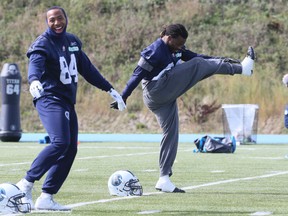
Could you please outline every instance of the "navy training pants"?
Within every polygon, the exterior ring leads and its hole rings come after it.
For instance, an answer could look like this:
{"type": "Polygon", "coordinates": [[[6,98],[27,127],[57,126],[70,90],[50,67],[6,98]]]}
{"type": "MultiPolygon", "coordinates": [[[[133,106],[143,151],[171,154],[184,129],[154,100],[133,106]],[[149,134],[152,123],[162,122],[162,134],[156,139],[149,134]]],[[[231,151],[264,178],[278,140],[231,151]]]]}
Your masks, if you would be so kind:
{"type": "Polygon", "coordinates": [[[78,131],[78,124],[77,115],[75,111],[74,105],[69,104],[58,98],[52,96],[49,96],[38,99],[36,103],[36,108],[38,112],[40,119],[50,138],[51,143],[42,150],[33,162],[25,177],[30,183],[40,179],[47,172],[47,176],[43,184],[42,189],[43,192],[51,194],[56,194],[59,190],[67,177],[71,168],[77,153],[78,131]]]}

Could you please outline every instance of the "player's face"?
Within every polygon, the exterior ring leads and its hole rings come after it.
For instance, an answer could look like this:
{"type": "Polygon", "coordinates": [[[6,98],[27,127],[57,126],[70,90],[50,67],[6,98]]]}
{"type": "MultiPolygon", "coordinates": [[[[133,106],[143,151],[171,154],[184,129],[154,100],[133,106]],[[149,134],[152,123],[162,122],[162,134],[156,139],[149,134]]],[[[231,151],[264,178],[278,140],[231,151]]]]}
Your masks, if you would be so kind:
{"type": "Polygon", "coordinates": [[[56,33],[61,33],[63,32],[67,22],[65,17],[64,14],[61,9],[52,9],[47,12],[47,22],[49,27],[56,33]]]}
{"type": "Polygon", "coordinates": [[[179,36],[175,38],[174,38],[170,36],[168,36],[167,45],[168,45],[170,50],[173,52],[175,52],[182,49],[186,41],[186,39],[182,38],[184,37],[179,36]]]}

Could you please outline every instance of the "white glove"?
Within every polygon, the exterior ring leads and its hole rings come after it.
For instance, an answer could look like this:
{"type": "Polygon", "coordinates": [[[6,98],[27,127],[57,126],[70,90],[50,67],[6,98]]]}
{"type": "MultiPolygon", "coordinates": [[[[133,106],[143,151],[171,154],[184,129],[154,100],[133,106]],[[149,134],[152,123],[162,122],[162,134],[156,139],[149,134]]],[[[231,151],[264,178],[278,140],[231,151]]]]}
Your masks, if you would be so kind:
{"type": "Polygon", "coordinates": [[[122,96],[115,90],[112,87],[109,92],[110,96],[117,102],[119,111],[124,111],[122,110],[126,109],[126,105],[124,101],[123,100],[122,96]]]}
{"type": "Polygon", "coordinates": [[[41,81],[35,80],[30,84],[30,89],[29,89],[32,96],[37,99],[41,97],[41,96],[44,91],[44,90],[41,83],[39,82],[41,81]]]}
{"type": "Polygon", "coordinates": [[[288,87],[288,74],[285,74],[282,79],[283,84],[287,87],[288,87]]]}

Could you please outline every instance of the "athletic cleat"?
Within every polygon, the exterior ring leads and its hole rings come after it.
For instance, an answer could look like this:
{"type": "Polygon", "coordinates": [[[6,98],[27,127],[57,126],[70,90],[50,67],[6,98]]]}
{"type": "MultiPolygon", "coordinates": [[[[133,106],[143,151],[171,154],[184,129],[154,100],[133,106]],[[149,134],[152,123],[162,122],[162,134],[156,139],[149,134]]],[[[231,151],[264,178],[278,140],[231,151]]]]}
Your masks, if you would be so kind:
{"type": "Polygon", "coordinates": [[[24,194],[25,192],[25,197],[24,197],[21,199],[22,203],[29,203],[31,207],[32,210],[34,210],[34,203],[32,197],[32,191],[34,183],[29,182],[25,179],[24,178],[20,180],[16,185],[24,194]]]}
{"type": "Polygon", "coordinates": [[[249,46],[248,49],[247,53],[247,57],[249,57],[253,60],[255,60],[256,56],[254,50],[252,46],[249,46]]]}
{"type": "Polygon", "coordinates": [[[249,46],[251,47],[248,48],[247,55],[241,63],[242,67],[242,74],[246,76],[251,76],[253,73],[254,61],[256,57],[253,47],[249,46]]]}
{"type": "Polygon", "coordinates": [[[50,196],[45,198],[41,196],[37,198],[35,205],[35,209],[38,210],[58,211],[71,211],[71,208],[64,206],[63,206],[59,204],[53,200],[53,196],[52,195],[50,196]]]}
{"type": "Polygon", "coordinates": [[[166,189],[166,191],[160,188],[156,188],[155,186],[155,189],[163,192],[174,193],[185,193],[185,190],[183,190],[179,188],[175,187],[173,191],[167,191],[166,189]]]}
{"type": "Polygon", "coordinates": [[[175,188],[172,193],[185,193],[185,191],[176,187],[175,188]]]}
{"type": "Polygon", "coordinates": [[[161,180],[160,178],[156,184],[155,189],[163,192],[174,193],[185,193],[185,191],[176,187],[170,180],[170,179],[163,181],[162,179],[161,180]]]}

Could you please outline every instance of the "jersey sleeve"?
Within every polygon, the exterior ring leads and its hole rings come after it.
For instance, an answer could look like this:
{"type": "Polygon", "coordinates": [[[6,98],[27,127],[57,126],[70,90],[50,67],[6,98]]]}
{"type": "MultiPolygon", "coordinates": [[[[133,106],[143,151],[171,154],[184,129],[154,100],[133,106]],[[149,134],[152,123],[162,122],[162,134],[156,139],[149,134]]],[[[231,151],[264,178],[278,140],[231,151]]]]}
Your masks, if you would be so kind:
{"type": "MultiPolygon", "coordinates": [[[[125,88],[122,93],[122,98],[126,100],[132,93],[134,90],[139,84],[144,77],[147,76],[148,71],[144,69],[138,65],[137,66],[133,72],[133,73],[127,83],[125,88]]],[[[140,60],[141,62],[141,59],[140,60]]]]}
{"type": "Polygon", "coordinates": [[[40,80],[43,73],[44,73],[45,69],[45,65],[46,57],[43,53],[39,52],[33,52],[30,56],[29,60],[28,71],[28,82],[30,83],[35,80],[40,80]]]}
{"type": "Polygon", "coordinates": [[[48,55],[48,51],[47,47],[49,47],[47,43],[47,40],[41,34],[30,46],[26,54],[29,59],[28,68],[28,82],[30,83],[35,80],[40,80],[43,73],[44,73],[45,69],[45,62],[48,55]]]}
{"type": "Polygon", "coordinates": [[[91,62],[85,53],[81,50],[80,53],[80,58],[81,60],[78,67],[79,69],[79,73],[83,76],[85,80],[94,86],[104,91],[109,91],[109,90],[114,87],[101,75],[99,71],[91,62]]]}
{"type": "Polygon", "coordinates": [[[126,86],[122,93],[122,95],[123,99],[127,99],[132,93],[134,90],[144,78],[150,80],[156,75],[151,72],[156,68],[154,67],[162,67],[161,63],[161,59],[166,57],[165,52],[161,52],[161,48],[160,50],[159,47],[161,44],[161,39],[156,41],[142,51],[140,59],[130,78],[126,84],[126,86]]]}

